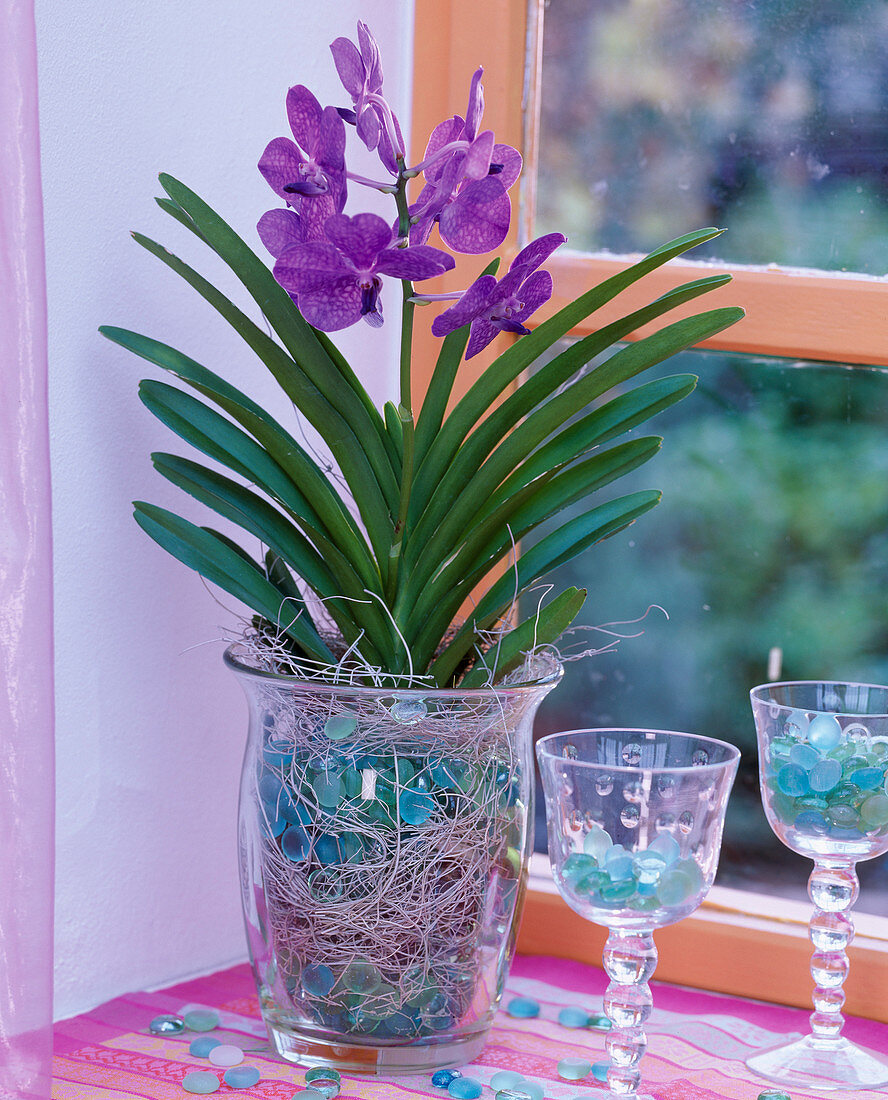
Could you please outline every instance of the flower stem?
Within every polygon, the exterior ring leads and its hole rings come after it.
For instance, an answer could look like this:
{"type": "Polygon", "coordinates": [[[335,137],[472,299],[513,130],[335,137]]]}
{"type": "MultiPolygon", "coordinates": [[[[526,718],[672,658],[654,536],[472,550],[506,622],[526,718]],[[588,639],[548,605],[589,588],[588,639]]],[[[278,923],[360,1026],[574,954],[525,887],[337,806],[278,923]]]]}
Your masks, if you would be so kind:
{"type": "MultiPolygon", "coordinates": [[[[399,588],[399,571],[414,470],[414,420],[412,404],[412,339],[415,304],[411,301],[414,292],[411,280],[402,280],[402,310],[400,360],[399,366],[400,394],[398,410],[403,434],[403,451],[399,506],[389,558],[388,579],[386,594],[392,605],[399,588]]],[[[399,221],[398,234],[406,243],[410,226],[403,157],[398,157],[399,173],[396,197],[399,221]]]]}

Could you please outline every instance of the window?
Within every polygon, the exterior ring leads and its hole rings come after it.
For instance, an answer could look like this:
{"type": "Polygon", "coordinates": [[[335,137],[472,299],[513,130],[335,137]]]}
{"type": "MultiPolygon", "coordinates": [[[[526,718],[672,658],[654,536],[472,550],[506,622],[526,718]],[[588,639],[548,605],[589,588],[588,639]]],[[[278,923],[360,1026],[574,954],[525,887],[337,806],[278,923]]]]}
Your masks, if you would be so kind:
{"type": "MultiPolygon", "coordinates": [[[[881,277],[794,270],[779,265],[806,262],[803,257],[775,253],[753,268],[733,267],[734,284],[707,299],[707,306],[740,303],[747,309],[747,319],[712,342],[704,354],[729,353],[722,361],[746,372],[757,366],[739,356],[780,357],[819,363],[880,366],[888,362],[888,288],[881,277]]],[[[415,143],[422,143],[436,117],[464,102],[469,75],[483,60],[487,93],[486,124],[494,127],[500,140],[519,142],[522,107],[528,120],[524,143],[525,158],[538,164],[537,192],[551,183],[554,170],[551,143],[547,161],[538,160],[548,138],[540,134],[538,94],[545,62],[541,33],[543,3],[503,0],[486,5],[483,47],[464,29],[477,25],[477,8],[464,0],[452,0],[432,6],[417,5],[415,143]]],[[[714,891],[701,915],[657,936],[662,958],[658,976],[720,988],[754,995],[772,987],[775,968],[781,970],[781,999],[809,1005],[807,902],[780,904],[779,922],[774,923],[774,897],[727,888],[714,891]],[[747,964],[753,943],[760,968],[747,964]],[[732,970],[724,962],[731,957],[744,960],[732,970]]],[[[522,935],[526,950],[553,950],[555,926],[566,933],[557,940],[588,945],[584,957],[597,962],[600,945],[591,941],[589,925],[571,926],[543,873],[535,881],[522,935]]],[[[848,1011],[886,1018],[877,990],[888,974],[888,921],[858,917],[858,952],[865,955],[878,979],[856,983],[854,964],[848,989],[848,1011]]],[[[571,253],[549,264],[556,281],[555,308],[613,272],[626,262],[615,256],[571,253]]],[[[621,296],[620,310],[625,313],[682,281],[698,276],[699,267],[675,265],[643,281],[639,291],[621,296]]],[[[551,0],[548,11],[562,5],[574,19],[594,11],[616,21],[628,0],[612,0],[600,5],[551,0]]],[[[884,162],[866,182],[872,217],[883,217],[884,162]]],[[[532,181],[521,196],[527,220],[546,205],[534,202],[532,181]]],[[[775,379],[790,367],[773,361],[759,367],[758,377],[775,379]]],[[[861,266],[880,275],[886,267],[878,252],[861,266]]],[[[808,6],[775,2],[757,7],[785,13],[808,6]]],[[[618,247],[645,248],[649,241],[626,236],[614,242],[618,247]]],[[[677,235],[692,226],[683,225],[672,234],[667,228],[659,236],[677,235]]],[[[835,366],[826,370],[841,379],[847,373],[835,366]]],[[[731,259],[749,262],[750,256],[726,253],[731,259]]],[[[812,365],[809,376],[822,375],[824,368],[812,365]]],[[[650,518],[651,525],[663,522],[662,511],[650,518]]],[[[651,2],[644,5],[649,13],[664,5],[651,2]]],[[[795,382],[807,368],[795,368],[795,382]]],[[[596,326],[609,320],[596,314],[596,326]]],[[[745,4],[730,5],[736,14],[745,4]]],[[[814,120],[812,134],[823,121],[814,120]]]]}

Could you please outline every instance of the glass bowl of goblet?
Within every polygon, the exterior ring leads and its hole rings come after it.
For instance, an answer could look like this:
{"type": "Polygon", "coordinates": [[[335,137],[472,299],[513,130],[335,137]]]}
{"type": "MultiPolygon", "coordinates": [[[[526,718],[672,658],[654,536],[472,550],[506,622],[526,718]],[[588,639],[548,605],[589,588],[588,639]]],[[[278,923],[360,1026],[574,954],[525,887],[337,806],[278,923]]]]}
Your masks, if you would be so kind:
{"type": "Polygon", "coordinates": [[[808,928],[814,949],[810,969],[814,984],[810,1034],[799,1040],[785,1042],[750,1056],[746,1065],[765,1078],[786,1085],[826,1090],[875,1088],[888,1083],[888,1059],[857,1046],[842,1036],[843,985],[850,969],[846,949],[853,936],[853,924],[848,914],[859,893],[856,863],[888,852],[888,686],[830,681],[801,681],[765,684],[752,689],[751,699],[758,740],[761,794],[767,819],[776,836],[790,849],[815,861],[807,889],[815,909],[808,928]]]}
{"type": "Polygon", "coordinates": [[[638,1094],[641,1059],[647,1045],[644,1027],[653,1003],[648,983],[658,961],[652,931],[687,917],[699,906],[715,878],[728,798],[741,754],[735,747],[719,740],[676,732],[634,728],[580,729],[543,737],[536,746],[545,793],[550,857],[555,882],[566,903],[583,918],[609,929],[602,962],[610,981],[603,1004],[612,1026],[605,1040],[611,1063],[607,1078],[609,1096],[650,1100],[638,1094]]]}

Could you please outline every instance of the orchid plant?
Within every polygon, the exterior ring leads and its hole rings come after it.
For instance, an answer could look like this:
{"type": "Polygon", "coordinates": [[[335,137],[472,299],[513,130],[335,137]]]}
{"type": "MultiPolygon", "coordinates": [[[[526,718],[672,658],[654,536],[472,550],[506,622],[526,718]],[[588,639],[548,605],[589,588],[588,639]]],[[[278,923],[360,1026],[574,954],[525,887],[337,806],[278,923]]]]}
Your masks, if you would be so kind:
{"type": "Polygon", "coordinates": [[[283,204],[261,216],[257,229],[273,270],[196,193],[166,174],[159,206],[199,238],[229,266],[255,301],[268,331],[187,263],[140,233],[134,239],[174,271],[221,314],[270,371],[298,413],[323,437],[337,470],[332,479],[292,432],[237,387],[195,360],[157,339],[107,326],[102,334],[173,375],[195,393],[153,379],[141,382],[140,397],[149,410],[193,447],[237,476],[238,481],[191,459],[162,453],[151,456],[159,473],[265,547],[261,560],[226,534],[145,502],[135,503],[136,522],[164,549],[251,608],[259,631],[285,648],[290,668],[332,678],[350,664],[377,682],[478,686],[504,675],[534,645],[555,641],[577,616],[586,592],[572,588],[554,595],[523,622],[514,622],[517,597],[581,551],[624,528],[658,503],[657,491],[636,492],[589,506],[590,497],[654,456],[661,442],[657,437],[618,438],[691,392],[696,379],[688,374],[627,387],[638,373],[736,322],[743,311],[724,307],[674,321],[646,338],[619,347],[627,334],[727,282],[728,275],[712,275],[687,283],[552,354],[553,346],[583,320],[649,272],[720,232],[709,228],[676,239],[605,281],[531,330],[526,322],[552,296],[552,277],[542,266],[566,238],[553,232],[527,244],[497,279],[498,258],[464,292],[425,294],[414,285],[454,269],[454,254],[492,253],[506,241],[511,217],[510,190],[520,175],[521,155],[483,126],[482,69],[472,77],[465,117],[456,115],[435,127],[421,161],[410,166],[398,120],[385,97],[378,47],[368,28],[359,22],[357,43],[338,37],[330,50],[351,106],[325,107],[301,84],[288,91],[285,105],[292,135],[269,142],[258,168],[283,204]],[[400,399],[379,411],[328,334],[358,323],[382,326],[393,281],[400,284],[400,399]],[[447,301],[431,328],[442,341],[427,394],[416,415],[411,390],[413,318],[416,305],[447,301]],[[503,331],[516,337],[450,409],[453,381],[463,359],[475,356],[503,331]],[[350,190],[370,187],[394,198],[393,222],[369,212],[345,213],[350,190]],[[380,180],[353,174],[346,164],[348,128],[379,158],[380,180]],[[526,549],[519,544],[547,520],[575,505],[570,518],[526,549]],[[480,586],[481,594],[462,623],[459,612],[480,586]],[[412,202],[407,187],[420,176],[422,185],[412,202]],[[546,364],[524,375],[547,352],[546,364]]]}

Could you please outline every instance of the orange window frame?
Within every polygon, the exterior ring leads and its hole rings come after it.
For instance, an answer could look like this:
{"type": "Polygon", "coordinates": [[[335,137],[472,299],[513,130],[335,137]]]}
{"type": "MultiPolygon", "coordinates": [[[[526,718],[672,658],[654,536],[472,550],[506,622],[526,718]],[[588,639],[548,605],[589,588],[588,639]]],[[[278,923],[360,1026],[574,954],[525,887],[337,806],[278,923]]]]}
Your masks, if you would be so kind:
{"type": "MultiPolygon", "coordinates": [[[[485,127],[494,129],[498,139],[523,150],[526,163],[520,211],[532,211],[537,134],[536,96],[541,66],[542,0],[417,0],[415,9],[414,96],[411,149],[417,158],[436,122],[464,110],[471,73],[484,64],[485,127]]],[[[619,315],[639,307],[674,286],[707,272],[732,271],[733,282],[707,299],[712,306],[742,304],[746,319],[702,346],[748,353],[854,364],[888,365],[888,283],[881,279],[794,271],[774,265],[758,268],[673,261],[619,297],[619,315]]],[[[807,1007],[811,1004],[810,946],[803,916],[760,897],[746,904],[740,891],[715,891],[698,915],[658,932],[658,978],[711,990],[807,1007]]],[[[572,913],[544,875],[532,875],[518,946],[520,952],[560,955],[599,965],[605,932],[572,913]]],[[[881,921],[850,948],[851,964],[845,1012],[888,1022],[888,937],[881,921]]],[[[568,254],[548,261],[556,286],[555,296],[540,320],[625,265],[620,259],[568,254]]],[[[421,310],[415,338],[416,392],[421,397],[430,376],[437,349],[421,310]]],[[[463,392],[498,350],[493,346],[463,370],[458,392],[463,392]]],[[[465,286],[485,262],[458,264],[459,286],[465,286]]],[[[578,333],[609,323],[618,313],[599,312],[578,333]]],[[[519,216],[503,249],[506,259],[517,245],[519,216]]],[[[455,287],[452,274],[441,286],[455,287]]]]}

